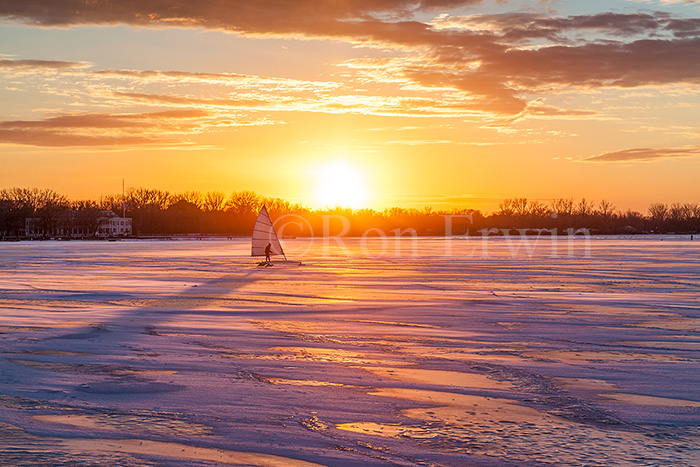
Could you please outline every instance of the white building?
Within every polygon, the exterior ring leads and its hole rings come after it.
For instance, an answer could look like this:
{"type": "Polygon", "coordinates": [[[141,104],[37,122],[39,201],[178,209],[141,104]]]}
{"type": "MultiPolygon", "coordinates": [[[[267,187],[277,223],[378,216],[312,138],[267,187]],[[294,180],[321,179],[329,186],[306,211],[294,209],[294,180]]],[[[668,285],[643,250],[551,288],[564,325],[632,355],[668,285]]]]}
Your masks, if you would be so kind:
{"type": "Polygon", "coordinates": [[[83,219],[74,211],[69,211],[61,218],[56,220],[47,230],[46,223],[40,218],[25,218],[25,235],[30,238],[97,238],[126,237],[132,235],[132,218],[122,218],[110,210],[102,210],[98,218],[83,219]]]}
{"type": "Polygon", "coordinates": [[[124,218],[120,217],[110,210],[101,211],[101,216],[99,219],[99,225],[96,234],[97,237],[124,237],[132,235],[132,218],[124,218]]]}

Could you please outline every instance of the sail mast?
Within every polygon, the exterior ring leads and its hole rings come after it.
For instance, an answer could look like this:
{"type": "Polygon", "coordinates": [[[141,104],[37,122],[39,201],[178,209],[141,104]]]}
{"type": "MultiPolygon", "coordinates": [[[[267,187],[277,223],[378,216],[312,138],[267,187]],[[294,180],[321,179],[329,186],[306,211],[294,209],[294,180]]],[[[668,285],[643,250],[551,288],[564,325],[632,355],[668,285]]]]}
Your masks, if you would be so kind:
{"type": "Polygon", "coordinates": [[[123,177],[122,184],[122,206],[123,216],[121,217],[125,218],[125,180],[123,177]]]}

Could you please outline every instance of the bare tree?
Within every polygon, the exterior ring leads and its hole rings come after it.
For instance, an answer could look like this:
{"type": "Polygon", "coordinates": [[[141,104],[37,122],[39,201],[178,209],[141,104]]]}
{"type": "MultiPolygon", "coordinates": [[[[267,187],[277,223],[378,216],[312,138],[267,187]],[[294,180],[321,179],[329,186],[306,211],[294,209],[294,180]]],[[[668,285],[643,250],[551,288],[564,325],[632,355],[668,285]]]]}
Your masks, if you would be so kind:
{"type": "Polygon", "coordinates": [[[226,210],[241,216],[249,215],[257,212],[261,207],[262,198],[258,194],[252,191],[241,191],[232,193],[226,203],[226,210]]]}
{"type": "Polygon", "coordinates": [[[603,199],[599,203],[597,214],[605,218],[611,218],[615,210],[615,206],[607,200],[603,199]]]}
{"type": "Polygon", "coordinates": [[[307,210],[300,204],[293,204],[287,201],[280,198],[263,197],[261,200],[261,204],[266,206],[271,216],[276,216],[288,214],[293,213],[301,213],[307,210]]]}
{"type": "Polygon", "coordinates": [[[685,221],[691,218],[692,214],[690,210],[688,205],[683,204],[679,203],[672,203],[668,209],[668,218],[671,222],[680,223],[685,221]]]}
{"type": "Polygon", "coordinates": [[[18,236],[25,230],[25,220],[30,217],[35,217],[40,204],[40,195],[41,191],[38,189],[19,188],[18,187],[0,190],[0,199],[2,200],[3,210],[2,214],[4,227],[0,230],[4,231],[6,236],[18,236]]]}
{"type": "Polygon", "coordinates": [[[530,205],[528,202],[527,198],[516,198],[511,201],[511,206],[513,210],[515,215],[522,216],[526,216],[531,213],[530,205]]]}
{"type": "Polygon", "coordinates": [[[131,188],[128,193],[128,197],[134,208],[139,208],[149,206],[165,209],[172,203],[172,195],[167,191],[138,187],[140,188],[131,188]]]}
{"type": "Polygon", "coordinates": [[[505,199],[499,203],[499,209],[498,214],[504,216],[510,216],[514,214],[513,201],[512,199],[505,199]]]}
{"type": "Polygon", "coordinates": [[[547,206],[538,201],[531,201],[529,207],[529,211],[532,216],[538,217],[542,218],[550,215],[551,211],[547,206]]]}
{"type": "Polygon", "coordinates": [[[553,212],[560,216],[563,215],[572,215],[574,211],[574,201],[571,197],[566,199],[562,198],[552,200],[551,205],[552,212],[553,212]]]}
{"type": "Polygon", "coordinates": [[[219,211],[223,211],[226,204],[226,195],[222,192],[214,191],[212,192],[208,192],[203,196],[203,200],[201,208],[207,212],[219,211]]]}
{"type": "Polygon", "coordinates": [[[121,215],[123,210],[124,202],[126,203],[126,208],[128,211],[131,207],[130,203],[133,204],[133,202],[128,198],[124,199],[123,194],[111,194],[111,195],[102,196],[99,206],[101,210],[105,210],[112,211],[121,215]]]}
{"type": "Polygon", "coordinates": [[[49,237],[59,234],[59,229],[65,226],[66,222],[66,216],[69,209],[69,202],[66,197],[50,189],[46,189],[39,191],[38,207],[36,213],[39,218],[39,226],[43,232],[44,237],[49,237]]]}
{"type": "Polygon", "coordinates": [[[576,206],[575,213],[580,216],[587,216],[591,215],[594,211],[594,207],[593,203],[588,201],[583,197],[580,202],[576,206]]]}
{"type": "Polygon", "coordinates": [[[77,234],[86,237],[94,237],[99,227],[101,216],[101,210],[99,205],[95,201],[87,200],[78,200],[70,203],[71,211],[71,216],[69,216],[70,225],[68,227],[70,234],[74,228],[78,229],[77,234]]]}
{"type": "Polygon", "coordinates": [[[414,208],[406,208],[394,207],[383,210],[383,216],[390,219],[413,219],[422,215],[422,210],[414,208]]]}
{"type": "Polygon", "coordinates": [[[187,191],[182,193],[178,193],[171,196],[170,200],[170,205],[174,205],[180,201],[184,201],[189,203],[195,206],[200,209],[202,209],[204,205],[204,198],[200,192],[196,191],[187,191]]]}
{"type": "Polygon", "coordinates": [[[651,219],[657,222],[661,222],[665,221],[668,217],[668,207],[663,203],[653,203],[648,208],[650,215],[651,219]]]}

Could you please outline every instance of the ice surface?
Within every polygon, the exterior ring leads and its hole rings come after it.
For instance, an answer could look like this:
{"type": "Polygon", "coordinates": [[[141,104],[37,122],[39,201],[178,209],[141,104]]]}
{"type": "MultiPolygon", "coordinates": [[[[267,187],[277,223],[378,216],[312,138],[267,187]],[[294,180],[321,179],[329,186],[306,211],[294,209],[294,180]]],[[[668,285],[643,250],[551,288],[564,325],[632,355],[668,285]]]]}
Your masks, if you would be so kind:
{"type": "Polygon", "coordinates": [[[644,237],[581,239],[428,238],[395,240],[285,240],[288,258],[303,261],[260,268],[249,254],[249,240],[0,243],[0,465],[330,465],[470,465],[499,466],[584,465],[700,466],[700,243],[681,237],[644,237]]]}

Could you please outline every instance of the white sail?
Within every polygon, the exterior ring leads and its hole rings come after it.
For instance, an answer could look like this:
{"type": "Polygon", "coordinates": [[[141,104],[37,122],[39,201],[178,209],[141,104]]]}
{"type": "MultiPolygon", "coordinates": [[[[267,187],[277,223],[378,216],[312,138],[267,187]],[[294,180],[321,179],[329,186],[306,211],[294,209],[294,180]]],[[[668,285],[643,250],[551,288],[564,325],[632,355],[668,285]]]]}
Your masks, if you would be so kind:
{"type": "Polygon", "coordinates": [[[266,208],[263,206],[257,218],[253,232],[252,243],[252,251],[251,256],[266,256],[265,251],[268,244],[272,245],[270,250],[272,255],[285,255],[266,208]]]}

